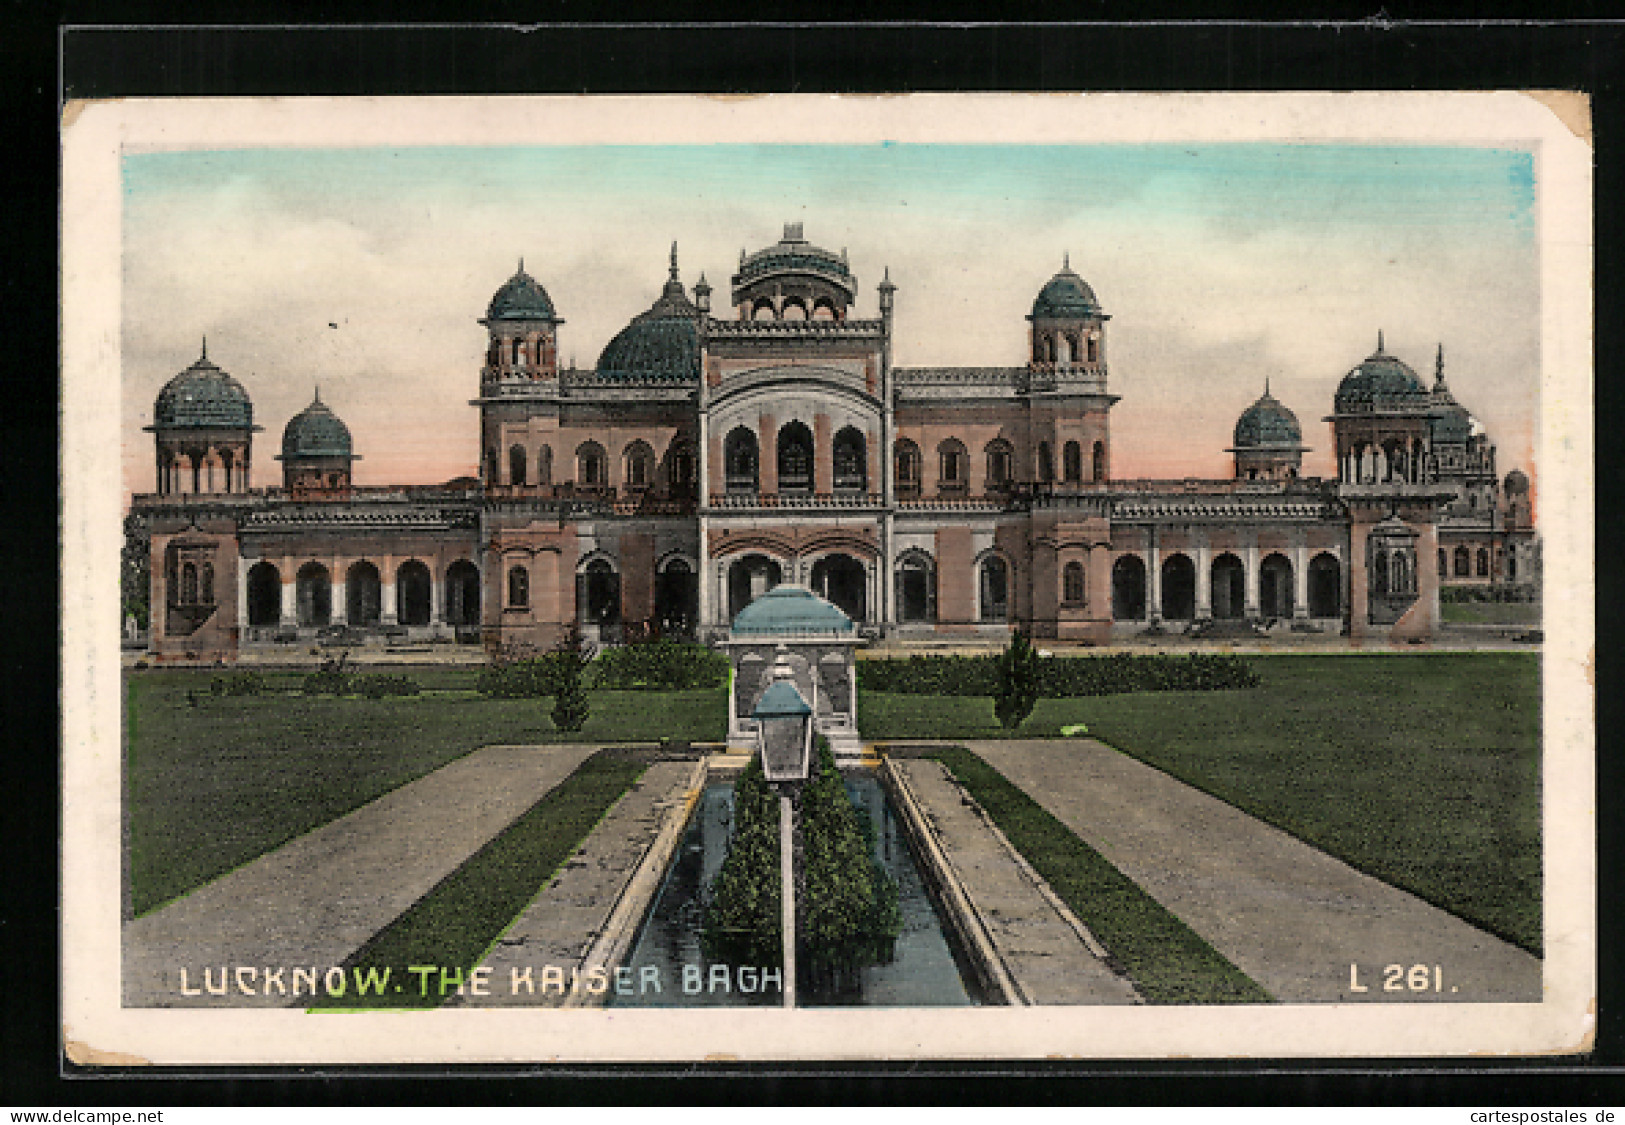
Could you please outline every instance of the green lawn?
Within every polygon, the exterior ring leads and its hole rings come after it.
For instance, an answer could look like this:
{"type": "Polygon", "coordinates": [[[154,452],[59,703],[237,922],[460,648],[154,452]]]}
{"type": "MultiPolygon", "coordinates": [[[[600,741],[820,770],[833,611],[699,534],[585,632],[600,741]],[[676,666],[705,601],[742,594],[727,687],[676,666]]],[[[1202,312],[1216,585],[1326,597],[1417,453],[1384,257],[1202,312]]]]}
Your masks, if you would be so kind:
{"type": "Polygon", "coordinates": [[[1270,995],[995,769],[967,749],[955,747],[933,752],[931,756],[946,764],[1022,855],[1122,964],[1143,994],[1155,1004],[1268,1003],[1270,995]]]}
{"type": "MultiPolygon", "coordinates": [[[[1250,658],[1263,682],[1257,689],[1206,693],[1159,693],[1042,701],[1018,736],[1056,737],[1062,724],[1086,723],[1091,735],[1296,835],[1362,870],[1424,898],[1537,954],[1542,950],[1541,889],[1539,656],[1535,653],[1279,656],[1250,658]]],[[[988,700],[869,694],[861,697],[861,729],[869,739],[1002,737],[988,700]]]]}
{"type": "MultiPolygon", "coordinates": [[[[557,733],[550,720],[551,700],[487,700],[471,692],[475,670],[400,669],[423,683],[442,682],[447,690],[412,697],[378,700],[278,694],[255,697],[209,696],[210,672],[174,670],[127,672],[128,743],[126,762],[130,896],[139,915],[470,751],[489,744],[571,742],[610,744],[660,739],[721,740],[726,733],[726,691],[721,689],[671,693],[592,692],[590,717],[582,732],[557,733]]],[[[282,682],[295,686],[301,677],[289,673],[282,682]]]]}
{"type": "Polygon", "coordinates": [[[315,1008],[436,1007],[455,992],[455,975],[447,973],[448,992],[441,993],[442,977],[410,973],[410,966],[457,968],[465,979],[504,931],[532,901],[614,803],[641,775],[648,765],[630,753],[600,752],[587,759],[565,780],[349,958],[343,965],[351,982],[375,982],[377,986],[365,997],[349,991],[343,997],[323,996],[315,1008]]]}

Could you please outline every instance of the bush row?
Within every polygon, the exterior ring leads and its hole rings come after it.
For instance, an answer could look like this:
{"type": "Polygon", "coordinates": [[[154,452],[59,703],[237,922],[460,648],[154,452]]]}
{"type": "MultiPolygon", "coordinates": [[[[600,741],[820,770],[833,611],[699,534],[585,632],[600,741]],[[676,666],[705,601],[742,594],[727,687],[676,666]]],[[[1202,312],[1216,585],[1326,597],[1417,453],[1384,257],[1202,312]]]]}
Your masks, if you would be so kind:
{"type": "Polygon", "coordinates": [[[1439,592],[1440,602],[1448,604],[1475,603],[1534,602],[1537,598],[1537,588],[1532,584],[1516,585],[1442,585],[1439,592]]]}
{"type": "Polygon", "coordinates": [[[307,695],[361,695],[370,699],[380,699],[393,696],[411,696],[420,694],[420,685],[408,676],[397,674],[367,674],[326,669],[308,674],[303,681],[303,692],[307,695]]]}
{"type": "MultiPolygon", "coordinates": [[[[729,667],[727,656],[701,645],[661,640],[607,649],[586,670],[586,681],[592,688],[616,690],[687,690],[716,687],[726,683],[729,667]]],[[[495,661],[481,670],[476,689],[492,698],[533,698],[557,695],[574,652],[562,651],[495,661]]]]}
{"type": "MultiPolygon", "coordinates": [[[[1045,699],[1140,692],[1229,690],[1256,687],[1260,679],[1246,661],[1235,655],[1202,653],[1179,655],[1121,653],[1095,657],[1040,657],[1038,661],[1038,694],[1045,699]]],[[[998,656],[914,656],[898,659],[861,660],[856,663],[860,688],[870,691],[915,694],[994,697],[999,691],[998,656]]]]}

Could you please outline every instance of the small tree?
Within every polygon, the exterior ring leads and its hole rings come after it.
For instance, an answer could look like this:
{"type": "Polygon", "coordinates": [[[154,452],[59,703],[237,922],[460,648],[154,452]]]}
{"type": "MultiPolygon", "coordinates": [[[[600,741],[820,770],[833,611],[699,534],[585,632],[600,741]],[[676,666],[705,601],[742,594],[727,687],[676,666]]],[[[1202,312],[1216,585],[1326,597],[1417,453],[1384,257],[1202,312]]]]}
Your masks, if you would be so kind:
{"type": "Polygon", "coordinates": [[[994,704],[996,717],[1004,728],[1012,729],[1021,725],[1031,714],[1039,697],[1040,683],[1040,656],[1018,629],[1012,636],[1010,643],[997,659],[997,686],[994,704]]]}
{"type": "Polygon", "coordinates": [[[589,703],[583,680],[583,674],[587,660],[573,634],[561,645],[556,658],[557,689],[551,717],[556,729],[568,732],[580,731],[589,716],[589,703]]]}

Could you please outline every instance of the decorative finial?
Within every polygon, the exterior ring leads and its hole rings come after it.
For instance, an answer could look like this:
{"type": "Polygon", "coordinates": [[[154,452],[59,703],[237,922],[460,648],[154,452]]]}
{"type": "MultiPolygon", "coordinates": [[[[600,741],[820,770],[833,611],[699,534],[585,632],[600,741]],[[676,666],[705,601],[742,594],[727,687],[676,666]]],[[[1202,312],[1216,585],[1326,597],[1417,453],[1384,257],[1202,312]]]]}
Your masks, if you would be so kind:
{"type": "Polygon", "coordinates": [[[1266,374],[1266,382],[1264,390],[1264,396],[1269,398],[1271,393],[1270,386],[1270,377],[1266,374]]]}
{"type": "Polygon", "coordinates": [[[1070,270],[1069,257],[1069,251],[1063,251],[1063,270],[1070,270]]]}
{"type": "Polygon", "coordinates": [[[524,261],[522,255],[518,258],[518,273],[523,274],[524,272],[524,261]]]}
{"type": "Polygon", "coordinates": [[[1383,330],[1379,328],[1376,354],[1384,354],[1384,341],[1383,330]]]}
{"type": "Polygon", "coordinates": [[[207,342],[206,333],[202,337],[201,360],[205,362],[207,361],[207,342]]]}
{"type": "Polygon", "coordinates": [[[670,256],[670,278],[675,281],[679,279],[677,248],[677,242],[674,240],[671,245],[670,256]]]}
{"type": "Polygon", "coordinates": [[[1436,385],[1440,386],[1444,386],[1444,365],[1442,343],[1441,341],[1438,345],[1436,356],[1436,385]]]}
{"type": "Polygon", "coordinates": [[[786,222],[784,225],[783,241],[790,242],[796,242],[803,241],[803,222],[786,222]]]}
{"type": "Polygon", "coordinates": [[[319,388],[319,384],[315,384],[314,391],[313,404],[321,404],[319,388]]]}

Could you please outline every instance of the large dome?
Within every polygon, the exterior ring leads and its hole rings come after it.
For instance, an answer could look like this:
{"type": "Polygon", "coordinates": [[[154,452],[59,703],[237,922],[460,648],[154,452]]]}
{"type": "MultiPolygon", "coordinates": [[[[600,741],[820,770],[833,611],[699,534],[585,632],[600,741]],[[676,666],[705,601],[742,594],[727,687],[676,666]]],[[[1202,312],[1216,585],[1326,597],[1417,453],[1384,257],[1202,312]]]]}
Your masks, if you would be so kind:
{"type": "Polygon", "coordinates": [[[557,320],[556,312],[549,296],[539,282],[525,271],[521,260],[518,271],[496,291],[489,303],[486,315],[486,321],[509,320],[557,320]]]}
{"type": "Polygon", "coordinates": [[[312,403],[288,422],[283,434],[281,459],[352,457],[352,438],[347,426],[319,399],[319,392],[312,403]]]}
{"type": "Polygon", "coordinates": [[[1094,291],[1080,276],[1070,269],[1069,259],[1062,269],[1048,281],[1035,299],[1029,319],[1073,319],[1100,316],[1101,308],[1094,291]]]}
{"type": "Polygon", "coordinates": [[[643,381],[695,381],[700,374],[698,321],[701,312],[688,298],[677,273],[674,246],[671,272],[661,296],[649,310],[641,314],[610,340],[598,359],[597,372],[601,377],[643,381]]]}
{"type": "Polygon", "coordinates": [[[1367,411],[1379,407],[1427,408],[1431,401],[1425,386],[1411,367],[1383,350],[1381,334],[1374,353],[1344,376],[1337,389],[1334,400],[1336,409],[1340,413],[1350,409],[1367,411]]]}
{"type": "Polygon", "coordinates": [[[159,392],[154,404],[153,429],[252,428],[252,406],[247,392],[238,381],[208,360],[205,347],[203,354],[195,363],[171,379],[159,392]]]}
{"type": "Polygon", "coordinates": [[[1296,449],[1301,446],[1302,438],[1301,429],[1294,413],[1271,395],[1267,387],[1264,394],[1243,412],[1234,427],[1233,444],[1236,450],[1265,448],[1280,449],[1296,449]]]}

